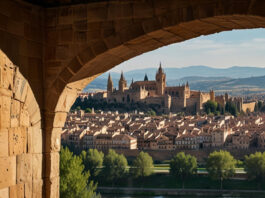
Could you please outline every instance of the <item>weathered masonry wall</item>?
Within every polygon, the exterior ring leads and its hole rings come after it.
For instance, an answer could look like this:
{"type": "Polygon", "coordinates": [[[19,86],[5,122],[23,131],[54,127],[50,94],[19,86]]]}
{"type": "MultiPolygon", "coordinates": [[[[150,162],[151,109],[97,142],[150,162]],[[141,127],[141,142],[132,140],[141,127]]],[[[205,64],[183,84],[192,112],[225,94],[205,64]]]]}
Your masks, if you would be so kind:
{"type": "Polygon", "coordinates": [[[40,110],[32,91],[27,81],[21,74],[18,67],[13,64],[5,55],[1,50],[0,53],[0,134],[0,198],[27,197],[42,197],[43,179],[43,134],[41,128],[41,123],[40,110]]]}
{"type": "Polygon", "coordinates": [[[265,28],[265,0],[128,0],[124,1],[112,0],[89,3],[85,0],[42,0],[33,2],[51,5],[55,2],[57,7],[43,7],[36,5],[32,5],[24,0],[0,0],[0,47],[1,51],[0,69],[0,197],[8,198],[19,197],[39,197],[55,198],[59,197],[59,158],[61,129],[64,124],[66,116],[77,95],[83,87],[97,76],[120,63],[141,54],[166,45],[183,41],[200,36],[234,29],[265,28]],[[82,4],[70,5],[75,2],[82,2],[82,4]]]}

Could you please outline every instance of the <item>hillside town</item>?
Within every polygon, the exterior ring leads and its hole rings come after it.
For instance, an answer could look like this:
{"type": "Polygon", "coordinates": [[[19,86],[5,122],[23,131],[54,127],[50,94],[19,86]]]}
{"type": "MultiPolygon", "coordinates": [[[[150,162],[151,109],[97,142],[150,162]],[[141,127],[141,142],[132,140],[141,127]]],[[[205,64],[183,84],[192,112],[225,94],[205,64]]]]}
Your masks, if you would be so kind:
{"type": "Polygon", "coordinates": [[[260,148],[265,148],[265,114],[259,113],[243,116],[234,117],[230,115],[212,116],[205,115],[203,116],[183,116],[175,114],[170,114],[166,116],[150,116],[140,112],[119,114],[118,112],[114,112],[86,113],[82,110],[76,110],[68,114],[66,123],[63,129],[62,139],[62,143],[68,145],[74,145],[77,149],[86,150],[90,148],[95,148],[101,150],[115,149],[142,150],[192,150],[208,148],[228,148],[237,149],[260,148]]]}

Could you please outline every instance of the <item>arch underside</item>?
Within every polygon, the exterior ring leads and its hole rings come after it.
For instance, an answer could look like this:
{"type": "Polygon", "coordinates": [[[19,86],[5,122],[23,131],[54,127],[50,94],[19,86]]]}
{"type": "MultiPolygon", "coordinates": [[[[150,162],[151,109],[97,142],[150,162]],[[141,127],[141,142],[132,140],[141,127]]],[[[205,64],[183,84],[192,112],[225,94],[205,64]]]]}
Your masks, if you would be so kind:
{"type": "MultiPolygon", "coordinates": [[[[173,26],[162,28],[159,29],[140,36],[112,49],[107,50],[103,53],[84,64],[80,69],[73,77],[69,79],[69,86],[81,89],[88,83],[100,74],[105,72],[119,64],[143,53],[151,51],[164,46],[185,41],[191,39],[202,36],[218,33],[225,31],[259,28],[265,28],[265,17],[238,15],[232,15],[230,16],[220,16],[201,19],[183,23],[173,26]]],[[[78,61],[86,53],[87,49],[86,49],[77,56],[78,61]]]]}

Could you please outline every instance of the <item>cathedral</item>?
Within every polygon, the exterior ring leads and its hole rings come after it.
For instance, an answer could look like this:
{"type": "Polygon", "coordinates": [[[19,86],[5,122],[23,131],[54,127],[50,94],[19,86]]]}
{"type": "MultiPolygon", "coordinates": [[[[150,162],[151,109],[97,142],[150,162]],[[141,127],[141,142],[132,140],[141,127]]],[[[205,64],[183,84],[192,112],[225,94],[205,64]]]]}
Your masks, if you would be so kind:
{"type": "Polygon", "coordinates": [[[107,89],[107,99],[106,97],[108,103],[121,103],[128,104],[138,102],[148,104],[156,104],[160,106],[159,110],[163,113],[174,112],[188,112],[193,113],[200,112],[203,108],[203,104],[209,100],[215,100],[215,94],[212,90],[208,93],[203,92],[199,91],[190,90],[188,82],[180,86],[174,86],[170,87],[166,86],[166,75],[164,72],[160,62],[160,65],[157,71],[155,81],[149,81],[146,74],[143,81],[139,81],[133,82],[133,80],[128,88],[127,83],[122,72],[119,82],[119,86],[118,90],[114,89],[112,80],[110,74],[108,78],[107,89]]]}

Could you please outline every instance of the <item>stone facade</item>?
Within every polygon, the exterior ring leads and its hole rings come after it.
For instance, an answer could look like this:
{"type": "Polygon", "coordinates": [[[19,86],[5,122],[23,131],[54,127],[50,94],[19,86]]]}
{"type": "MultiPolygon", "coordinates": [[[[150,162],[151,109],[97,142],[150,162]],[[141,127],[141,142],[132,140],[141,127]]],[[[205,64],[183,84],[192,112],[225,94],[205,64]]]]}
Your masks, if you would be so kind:
{"type": "Polygon", "coordinates": [[[1,80],[1,110],[0,114],[1,124],[1,137],[9,139],[1,144],[1,165],[8,166],[10,171],[5,171],[7,167],[1,167],[0,178],[1,182],[0,195],[6,197],[13,197],[23,191],[26,197],[45,197],[54,198],[59,197],[59,167],[60,133],[65,121],[66,115],[79,92],[97,76],[120,63],[138,55],[155,49],[159,47],[204,35],[235,29],[265,28],[265,2],[261,0],[234,0],[224,1],[194,0],[190,1],[182,0],[104,1],[89,3],[85,1],[62,0],[58,1],[42,0],[44,1],[0,0],[0,48],[17,67],[28,83],[27,93],[18,91],[12,80],[18,71],[7,66],[0,74],[5,77],[1,80]],[[38,171],[31,175],[38,175],[38,179],[28,180],[28,176],[18,179],[14,171],[23,170],[18,168],[19,162],[23,157],[16,157],[23,154],[29,168],[32,153],[32,171],[35,163],[42,164],[39,168],[44,170],[41,175],[38,171]],[[8,138],[14,133],[17,138],[8,138]],[[82,1],[84,4],[71,5],[82,1]],[[38,157],[33,158],[33,154],[38,154],[38,157]],[[34,142],[28,141],[33,138],[34,142]],[[36,5],[31,5],[33,1],[36,5]]]}
{"type": "MultiPolygon", "coordinates": [[[[159,69],[156,74],[156,81],[149,81],[147,75],[145,76],[144,81],[140,81],[132,82],[128,88],[123,73],[121,75],[119,82],[119,89],[117,90],[113,87],[113,83],[110,75],[109,75],[107,87],[107,95],[105,99],[109,103],[118,103],[129,104],[138,102],[148,104],[156,104],[159,106],[158,111],[162,111],[163,113],[174,112],[188,112],[193,113],[201,111],[203,108],[203,104],[212,98],[214,101],[214,91],[211,90],[209,93],[202,93],[204,92],[190,90],[188,82],[185,84],[179,86],[169,87],[166,86],[166,75],[164,72],[160,63],[159,69]]],[[[96,93],[101,95],[104,96],[103,93],[96,93]]]]}

